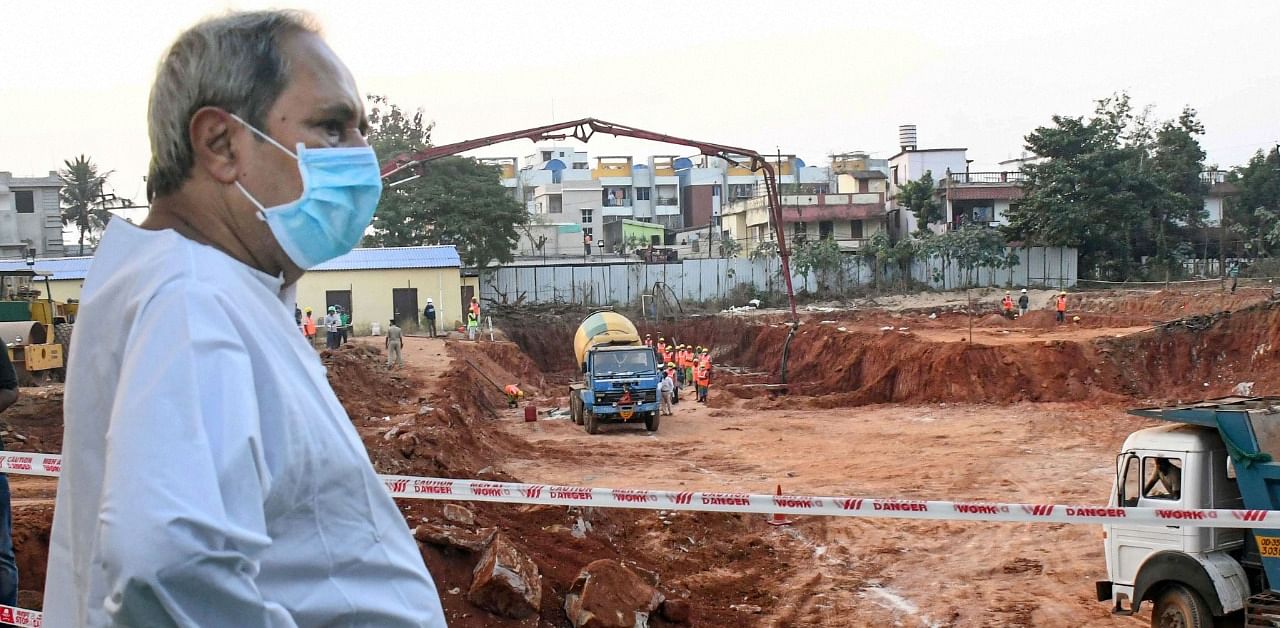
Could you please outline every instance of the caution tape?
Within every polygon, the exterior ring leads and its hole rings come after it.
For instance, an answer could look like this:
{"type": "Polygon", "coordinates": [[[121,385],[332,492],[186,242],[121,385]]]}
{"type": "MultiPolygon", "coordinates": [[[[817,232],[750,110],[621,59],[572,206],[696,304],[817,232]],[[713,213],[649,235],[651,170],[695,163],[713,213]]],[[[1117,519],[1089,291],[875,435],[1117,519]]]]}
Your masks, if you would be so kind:
{"type": "Polygon", "coordinates": [[[12,625],[21,627],[40,628],[43,620],[41,612],[37,611],[4,605],[0,605],[0,624],[12,625]]]}
{"type": "Polygon", "coordinates": [[[1073,524],[1190,525],[1201,527],[1280,529],[1280,511],[1254,510],[1137,508],[982,502],[962,502],[850,497],[832,497],[735,493],[616,489],[525,484],[401,476],[381,476],[392,497],[440,500],[454,500],[546,505],[800,515],[986,522],[1028,522],[1073,524]]]}
{"type": "MultiPolygon", "coordinates": [[[[496,482],[478,480],[379,475],[390,495],[396,498],[546,505],[741,513],[1019,523],[1120,524],[1151,526],[1189,525],[1194,527],[1280,529],[1280,511],[1260,510],[1153,508],[986,502],[964,502],[879,498],[786,495],[600,488],[496,482]]],[[[61,466],[61,455],[0,451],[0,472],[48,476],[58,476],[61,466]]]]}

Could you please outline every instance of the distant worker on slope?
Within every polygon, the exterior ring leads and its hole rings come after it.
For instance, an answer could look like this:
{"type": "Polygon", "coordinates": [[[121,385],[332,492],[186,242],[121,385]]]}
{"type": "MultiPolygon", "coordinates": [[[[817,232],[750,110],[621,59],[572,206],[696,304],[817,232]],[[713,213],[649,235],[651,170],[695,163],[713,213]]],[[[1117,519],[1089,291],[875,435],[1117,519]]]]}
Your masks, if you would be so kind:
{"type": "Polygon", "coordinates": [[[702,403],[706,403],[710,384],[710,369],[706,366],[702,364],[698,364],[693,368],[697,394],[697,400],[702,403]]]}
{"type": "Polygon", "coordinates": [[[398,367],[403,366],[402,349],[403,344],[402,337],[402,331],[393,317],[390,322],[384,343],[387,353],[387,366],[391,367],[393,364],[398,367]]]}
{"type": "Polygon", "coordinates": [[[469,340],[476,341],[479,333],[479,320],[477,312],[472,311],[467,314],[466,330],[469,340]]]}
{"type": "Polygon", "coordinates": [[[431,298],[428,298],[424,310],[424,319],[427,329],[428,336],[434,339],[437,335],[436,322],[436,309],[431,298]]]}
{"type": "Polygon", "coordinates": [[[1026,316],[1029,310],[1029,298],[1027,290],[1025,288],[1021,290],[1021,294],[1018,300],[1019,316],[1020,317],[1026,316]]]}
{"type": "Polygon", "coordinates": [[[524,398],[525,394],[516,384],[510,384],[503,388],[506,396],[509,409],[510,408],[517,408],[518,402],[524,398]]]}
{"type": "Polygon", "coordinates": [[[1067,307],[1067,293],[1063,291],[1055,298],[1056,316],[1056,321],[1060,323],[1065,322],[1065,315],[1067,307]]]}
{"type": "Polygon", "coordinates": [[[314,341],[317,331],[317,326],[313,316],[312,310],[309,306],[305,311],[305,315],[303,321],[303,332],[309,344],[314,345],[314,341]]]}
{"type": "Polygon", "coordinates": [[[1008,318],[1013,318],[1014,302],[1011,295],[1007,290],[1001,302],[1003,315],[1008,318]]]}

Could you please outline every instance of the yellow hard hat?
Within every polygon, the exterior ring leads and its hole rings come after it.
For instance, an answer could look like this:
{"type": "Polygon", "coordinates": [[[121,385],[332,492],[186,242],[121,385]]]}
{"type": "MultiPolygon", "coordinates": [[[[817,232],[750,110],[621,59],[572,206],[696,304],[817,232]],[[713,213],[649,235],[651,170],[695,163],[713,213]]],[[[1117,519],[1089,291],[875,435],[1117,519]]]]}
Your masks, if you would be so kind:
{"type": "Polygon", "coordinates": [[[675,366],[674,362],[668,362],[667,366],[672,368],[675,366]]]}

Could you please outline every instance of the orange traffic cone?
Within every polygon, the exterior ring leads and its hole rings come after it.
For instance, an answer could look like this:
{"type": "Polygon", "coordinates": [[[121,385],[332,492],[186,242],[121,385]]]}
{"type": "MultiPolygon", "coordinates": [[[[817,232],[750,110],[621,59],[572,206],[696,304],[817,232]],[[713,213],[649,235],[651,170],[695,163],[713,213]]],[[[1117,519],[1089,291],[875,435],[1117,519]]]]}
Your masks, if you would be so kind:
{"type": "MultiPolygon", "coordinates": [[[[786,519],[784,515],[780,513],[774,513],[767,522],[769,525],[778,526],[792,525],[793,521],[786,519]]],[[[776,488],[776,495],[781,496],[782,492],[780,484],[776,488]]]]}

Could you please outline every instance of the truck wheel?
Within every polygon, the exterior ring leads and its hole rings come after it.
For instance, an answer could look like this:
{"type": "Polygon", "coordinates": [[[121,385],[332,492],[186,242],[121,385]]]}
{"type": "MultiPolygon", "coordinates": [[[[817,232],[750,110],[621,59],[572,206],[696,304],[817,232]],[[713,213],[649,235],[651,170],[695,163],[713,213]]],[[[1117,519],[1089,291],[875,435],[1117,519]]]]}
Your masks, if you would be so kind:
{"type": "Polygon", "coordinates": [[[647,414],[645,418],[645,426],[648,432],[654,432],[659,429],[660,419],[660,411],[654,411],[647,414]]]}
{"type": "Polygon", "coordinates": [[[583,408],[579,398],[575,394],[570,397],[570,401],[571,419],[575,425],[583,425],[583,408]]]}
{"type": "Polygon", "coordinates": [[[1165,587],[1155,599],[1151,623],[1152,628],[1211,628],[1214,624],[1212,615],[1207,605],[1199,594],[1180,584],[1172,584],[1165,587]]]}
{"type": "Polygon", "coordinates": [[[594,412],[584,409],[584,419],[586,432],[593,435],[599,433],[599,422],[594,412]]]}

